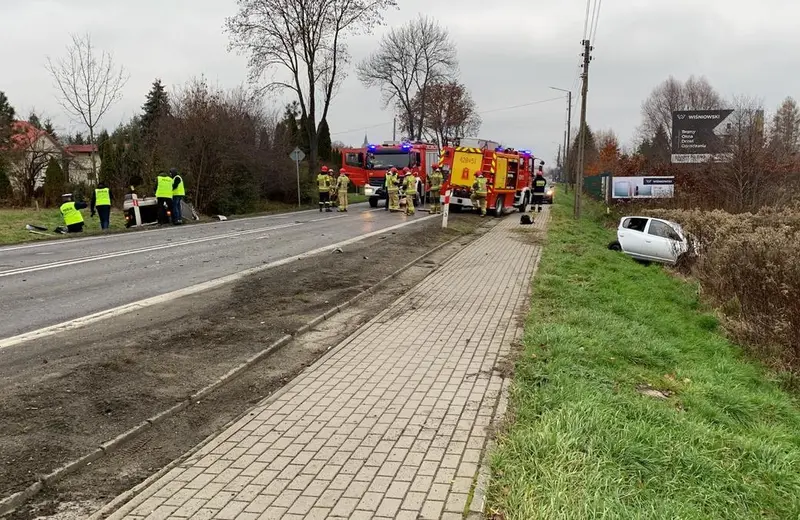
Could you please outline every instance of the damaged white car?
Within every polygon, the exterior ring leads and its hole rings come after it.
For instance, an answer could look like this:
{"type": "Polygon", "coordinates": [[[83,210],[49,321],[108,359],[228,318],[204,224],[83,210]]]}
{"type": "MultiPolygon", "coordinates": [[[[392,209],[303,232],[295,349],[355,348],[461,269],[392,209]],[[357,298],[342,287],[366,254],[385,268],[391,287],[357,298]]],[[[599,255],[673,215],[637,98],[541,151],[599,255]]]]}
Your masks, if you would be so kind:
{"type": "Polygon", "coordinates": [[[609,248],[616,251],[620,251],[639,261],[656,262],[671,265],[675,265],[684,254],[690,251],[691,244],[689,239],[679,224],[668,220],[649,217],[634,216],[621,217],[617,232],[617,240],[609,244],[609,248]]]}

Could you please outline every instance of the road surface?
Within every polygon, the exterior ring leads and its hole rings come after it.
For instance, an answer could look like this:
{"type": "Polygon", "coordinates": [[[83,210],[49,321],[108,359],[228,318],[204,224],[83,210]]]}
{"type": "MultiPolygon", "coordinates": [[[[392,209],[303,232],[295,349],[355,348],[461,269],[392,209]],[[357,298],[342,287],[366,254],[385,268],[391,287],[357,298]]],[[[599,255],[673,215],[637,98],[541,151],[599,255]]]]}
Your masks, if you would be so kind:
{"type": "Polygon", "coordinates": [[[236,220],[79,239],[70,239],[0,248],[0,316],[0,340],[202,283],[396,225],[410,218],[360,204],[351,206],[349,213],[320,213],[314,210],[295,213],[236,220]]]}

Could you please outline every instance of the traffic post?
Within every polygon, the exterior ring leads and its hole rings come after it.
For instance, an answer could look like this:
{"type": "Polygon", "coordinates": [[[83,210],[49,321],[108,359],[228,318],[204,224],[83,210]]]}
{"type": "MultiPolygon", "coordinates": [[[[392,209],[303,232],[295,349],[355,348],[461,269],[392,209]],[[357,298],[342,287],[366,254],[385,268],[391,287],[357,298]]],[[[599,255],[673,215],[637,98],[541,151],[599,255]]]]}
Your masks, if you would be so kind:
{"type": "Polygon", "coordinates": [[[137,194],[133,192],[132,197],[132,203],[134,211],[136,225],[137,227],[142,225],[141,215],[140,211],[139,200],[137,194]]]}
{"type": "Polygon", "coordinates": [[[297,147],[288,155],[296,164],[297,187],[298,207],[299,209],[301,206],[301,201],[300,178],[300,173],[299,166],[300,162],[304,159],[305,155],[303,151],[298,147],[297,147]]]}
{"type": "Polygon", "coordinates": [[[449,208],[450,202],[451,190],[448,189],[445,194],[443,203],[442,216],[442,228],[446,228],[448,223],[449,208]]]}

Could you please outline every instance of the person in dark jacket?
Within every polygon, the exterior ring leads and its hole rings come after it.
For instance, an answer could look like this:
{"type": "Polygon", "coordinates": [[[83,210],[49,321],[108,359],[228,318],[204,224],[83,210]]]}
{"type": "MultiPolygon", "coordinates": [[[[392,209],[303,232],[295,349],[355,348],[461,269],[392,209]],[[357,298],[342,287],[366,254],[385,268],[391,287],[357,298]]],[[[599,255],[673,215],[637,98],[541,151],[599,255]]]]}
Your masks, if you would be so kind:
{"type": "Polygon", "coordinates": [[[544,201],[544,198],[547,182],[543,175],[542,167],[540,166],[533,181],[533,204],[531,208],[531,211],[541,212],[544,201]]]}
{"type": "Polygon", "coordinates": [[[90,216],[94,217],[96,211],[100,219],[101,229],[105,230],[110,228],[110,216],[112,204],[114,199],[111,191],[104,182],[100,182],[92,194],[90,202],[90,216]]]}

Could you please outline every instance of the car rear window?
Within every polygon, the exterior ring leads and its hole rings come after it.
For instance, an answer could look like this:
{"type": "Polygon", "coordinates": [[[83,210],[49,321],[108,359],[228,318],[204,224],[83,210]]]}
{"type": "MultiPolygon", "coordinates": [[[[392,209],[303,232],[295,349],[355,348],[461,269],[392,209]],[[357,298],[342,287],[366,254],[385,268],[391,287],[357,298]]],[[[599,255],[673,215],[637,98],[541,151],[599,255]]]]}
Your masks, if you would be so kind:
{"type": "Polygon", "coordinates": [[[644,232],[647,225],[648,218],[640,218],[632,217],[624,220],[622,226],[624,228],[633,230],[641,232],[644,232]]]}

